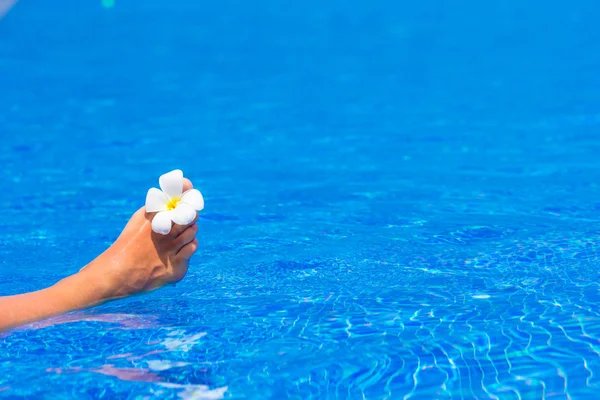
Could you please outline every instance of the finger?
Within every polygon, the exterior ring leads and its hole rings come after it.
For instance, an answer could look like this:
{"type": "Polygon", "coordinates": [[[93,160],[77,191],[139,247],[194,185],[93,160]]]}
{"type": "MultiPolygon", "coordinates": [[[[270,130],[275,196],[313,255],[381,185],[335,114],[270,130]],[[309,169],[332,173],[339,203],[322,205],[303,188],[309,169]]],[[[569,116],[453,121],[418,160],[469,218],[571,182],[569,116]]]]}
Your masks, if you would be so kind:
{"type": "MultiPolygon", "coordinates": [[[[169,234],[173,237],[177,237],[188,227],[192,225],[197,221],[198,216],[197,212],[196,215],[194,219],[190,224],[186,225],[173,224],[173,226],[169,234]]],[[[184,192],[193,188],[193,185],[189,179],[185,178],[184,177],[183,188],[183,192],[184,192]]]]}
{"type": "MultiPolygon", "coordinates": [[[[189,265],[186,258],[186,260],[182,260],[173,266],[171,280],[170,278],[171,283],[176,283],[180,281],[184,278],[187,273],[189,265]]],[[[189,246],[190,244],[186,245],[189,246]]]]}
{"type": "Polygon", "coordinates": [[[174,241],[175,247],[177,252],[181,250],[181,248],[193,241],[198,231],[198,224],[193,224],[195,225],[190,226],[181,233],[174,241]]]}
{"type": "Polygon", "coordinates": [[[193,225],[195,225],[198,219],[198,214],[196,211],[196,215],[190,224],[186,225],[173,224],[172,228],[169,234],[173,237],[176,238],[182,234],[187,228],[193,225]]]}
{"type": "Polygon", "coordinates": [[[193,188],[193,184],[192,183],[188,178],[184,178],[183,183],[183,192],[184,192],[193,188]]]}
{"type": "Polygon", "coordinates": [[[177,256],[185,260],[187,260],[192,257],[192,256],[196,251],[198,247],[198,240],[199,239],[195,238],[193,240],[181,248],[179,252],[178,251],[177,256]]]}

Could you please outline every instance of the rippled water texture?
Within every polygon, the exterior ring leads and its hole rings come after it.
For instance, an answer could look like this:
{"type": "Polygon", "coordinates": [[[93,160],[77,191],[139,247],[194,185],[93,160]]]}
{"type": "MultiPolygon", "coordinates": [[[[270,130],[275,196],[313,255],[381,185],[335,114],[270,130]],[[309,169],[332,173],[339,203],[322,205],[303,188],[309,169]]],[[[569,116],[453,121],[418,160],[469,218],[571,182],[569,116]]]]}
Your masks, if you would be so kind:
{"type": "Polygon", "coordinates": [[[206,196],[206,209],[200,220],[200,249],[185,280],[175,287],[45,321],[6,333],[0,339],[0,398],[215,399],[403,399],[595,399],[600,387],[600,305],[599,286],[600,58],[597,2],[479,1],[452,2],[358,1],[249,2],[79,1],[21,1],[0,20],[0,295],[38,289],[80,269],[110,244],[161,173],[181,167],[206,196]]]}

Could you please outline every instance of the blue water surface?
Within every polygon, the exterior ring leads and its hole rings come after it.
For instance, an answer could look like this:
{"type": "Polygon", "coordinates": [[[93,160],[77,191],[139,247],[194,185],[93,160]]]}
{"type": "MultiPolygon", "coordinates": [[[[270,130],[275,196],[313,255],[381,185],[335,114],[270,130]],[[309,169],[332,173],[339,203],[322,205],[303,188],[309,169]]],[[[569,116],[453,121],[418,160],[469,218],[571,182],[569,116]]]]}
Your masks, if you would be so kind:
{"type": "Polygon", "coordinates": [[[595,399],[600,388],[600,222],[600,35],[598,2],[498,1],[246,1],[66,1],[22,0],[0,22],[0,296],[43,288],[78,270],[110,245],[162,173],[180,167],[203,193],[207,204],[199,222],[200,247],[186,278],[176,286],[6,332],[0,339],[0,399],[218,399],[595,399]]]}

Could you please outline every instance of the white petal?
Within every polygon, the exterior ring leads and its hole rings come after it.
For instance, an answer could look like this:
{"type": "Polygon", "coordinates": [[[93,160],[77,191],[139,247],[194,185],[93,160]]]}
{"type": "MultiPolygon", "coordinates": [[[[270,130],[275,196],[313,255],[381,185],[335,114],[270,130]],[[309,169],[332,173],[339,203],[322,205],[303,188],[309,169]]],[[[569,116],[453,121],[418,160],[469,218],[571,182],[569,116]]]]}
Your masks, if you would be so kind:
{"type": "Polygon", "coordinates": [[[166,206],[169,200],[166,194],[160,190],[156,188],[150,188],[147,193],[145,206],[146,208],[146,212],[155,212],[168,210],[166,206]]]}
{"type": "Polygon", "coordinates": [[[169,233],[171,229],[172,223],[171,217],[172,211],[162,211],[157,213],[154,217],[152,221],[152,230],[159,234],[165,235],[169,233]]]}
{"type": "Polygon", "coordinates": [[[196,212],[189,204],[180,202],[172,212],[171,210],[171,217],[174,223],[181,225],[188,225],[193,221],[196,216],[196,212]]]}
{"type": "Polygon", "coordinates": [[[159,181],[160,186],[162,190],[170,198],[178,198],[181,196],[183,189],[183,172],[180,170],[174,170],[160,176],[159,181]]]}
{"type": "Polygon", "coordinates": [[[198,211],[202,210],[204,207],[204,200],[202,194],[196,189],[192,189],[187,191],[183,194],[180,201],[189,205],[193,208],[198,211]]]}

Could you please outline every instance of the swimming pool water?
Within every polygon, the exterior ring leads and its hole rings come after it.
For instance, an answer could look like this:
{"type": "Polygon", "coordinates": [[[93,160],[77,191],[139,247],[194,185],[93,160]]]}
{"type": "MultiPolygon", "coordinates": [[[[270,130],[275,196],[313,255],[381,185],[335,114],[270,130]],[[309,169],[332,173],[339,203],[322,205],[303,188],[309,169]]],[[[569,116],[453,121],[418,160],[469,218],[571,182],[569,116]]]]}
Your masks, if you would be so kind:
{"type": "Polygon", "coordinates": [[[594,399],[600,386],[599,212],[600,208],[600,59],[596,1],[582,1],[566,5],[538,1],[466,2],[325,2],[157,1],[67,2],[21,1],[0,22],[0,231],[0,295],[39,289],[79,269],[110,245],[161,173],[180,167],[204,194],[207,206],[200,219],[200,248],[184,281],[174,287],[27,326],[0,336],[0,399],[38,398],[331,399],[594,399]]]}

